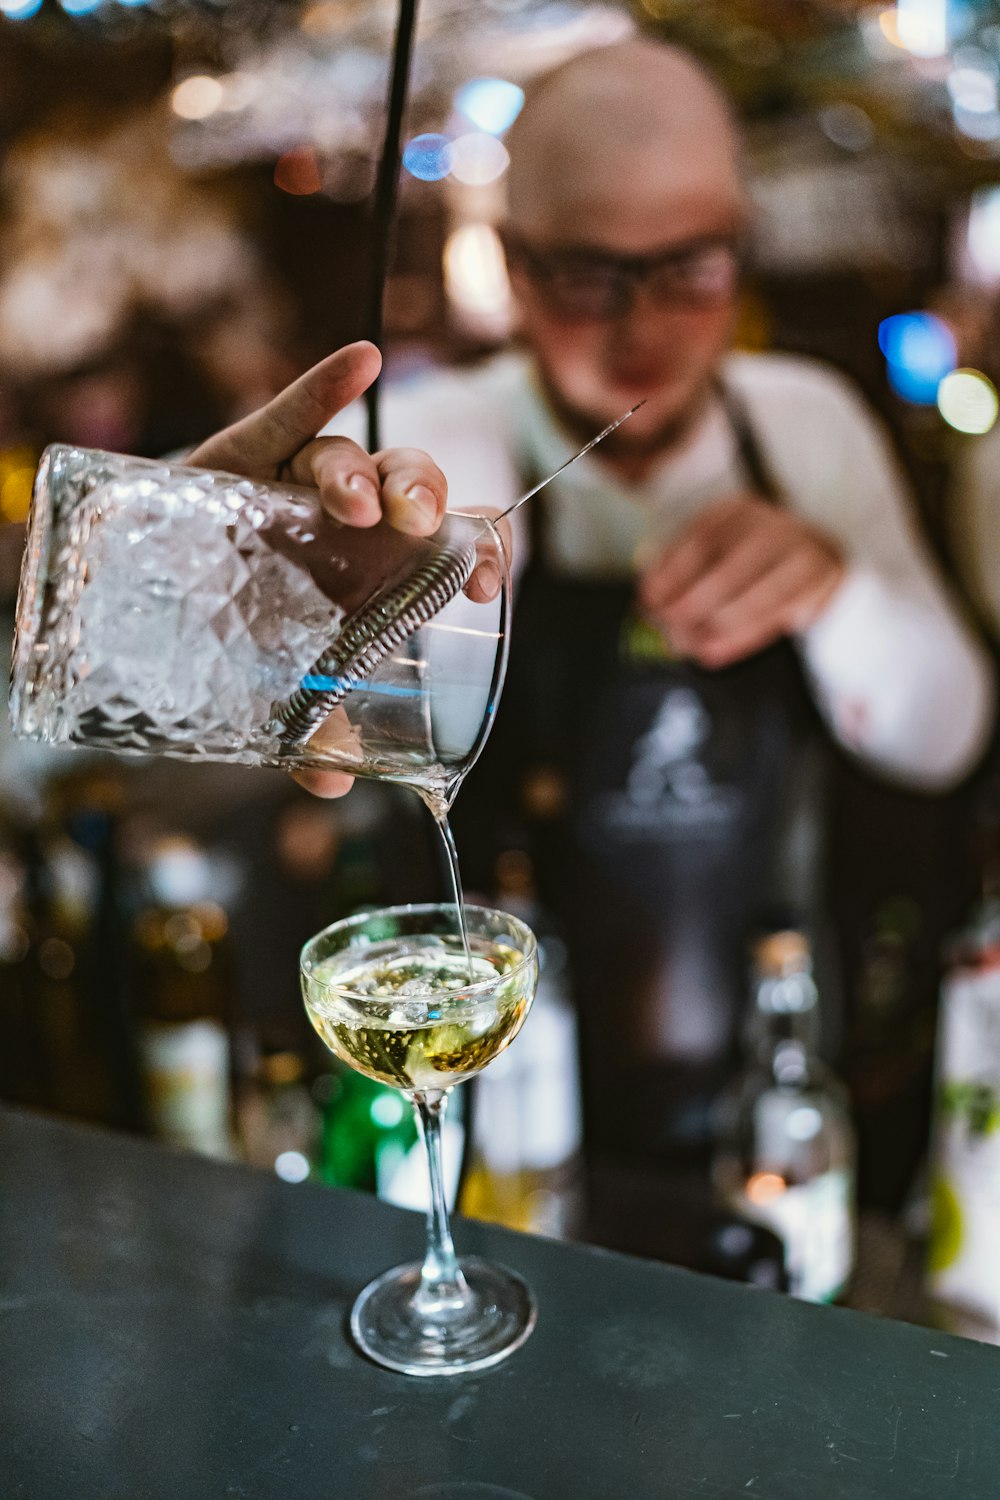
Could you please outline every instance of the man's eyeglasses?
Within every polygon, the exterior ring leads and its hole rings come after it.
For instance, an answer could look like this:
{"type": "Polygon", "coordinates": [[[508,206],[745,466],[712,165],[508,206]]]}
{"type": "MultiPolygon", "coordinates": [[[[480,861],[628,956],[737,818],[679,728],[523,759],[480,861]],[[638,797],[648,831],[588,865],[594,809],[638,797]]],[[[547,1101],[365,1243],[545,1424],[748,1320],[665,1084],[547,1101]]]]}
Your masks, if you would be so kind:
{"type": "Polygon", "coordinates": [[[730,299],[738,285],[742,261],[740,245],[732,239],[703,239],[651,256],[617,256],[584,249],[538,249],[507,233],[503,239],[509,265],[527,275],[556,314],[575,319],[607,319],[622,315],[632,306],[639,288],[656,303],[684,308],[710,308],[730,299]]]}

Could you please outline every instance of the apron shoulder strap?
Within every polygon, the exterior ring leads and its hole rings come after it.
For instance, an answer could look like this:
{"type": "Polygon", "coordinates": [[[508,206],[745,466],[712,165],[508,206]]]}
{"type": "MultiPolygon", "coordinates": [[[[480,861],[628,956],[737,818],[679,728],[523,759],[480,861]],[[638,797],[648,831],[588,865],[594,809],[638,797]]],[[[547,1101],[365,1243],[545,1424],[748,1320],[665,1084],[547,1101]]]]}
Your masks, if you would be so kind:
{"type": "Polygon", "coordinates": [[[755,490],[765,499],[776,505],[783,504],[782,489],[775,477],[767,455],[756,430],[744,397],[729,384],[720,379],[717,383],[717,391],[737,440],[741,460],[755,490]]]}

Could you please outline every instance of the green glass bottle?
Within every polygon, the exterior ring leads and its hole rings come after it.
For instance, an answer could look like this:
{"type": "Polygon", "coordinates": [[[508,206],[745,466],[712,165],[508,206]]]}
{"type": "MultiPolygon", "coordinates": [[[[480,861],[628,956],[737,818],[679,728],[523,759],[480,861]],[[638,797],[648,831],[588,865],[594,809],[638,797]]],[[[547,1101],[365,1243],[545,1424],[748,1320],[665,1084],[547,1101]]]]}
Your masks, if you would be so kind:
{"type": "Polygon", "coordinates": [[[313,1094],[322,1107],[323,1121],[314,1167],[315,1176],[329,1184],[384,1194],[417,1137],[413,1111],[398,1090],[379,1084],[352,1070],[336,1066],[314,1083],[313,1094]]]}

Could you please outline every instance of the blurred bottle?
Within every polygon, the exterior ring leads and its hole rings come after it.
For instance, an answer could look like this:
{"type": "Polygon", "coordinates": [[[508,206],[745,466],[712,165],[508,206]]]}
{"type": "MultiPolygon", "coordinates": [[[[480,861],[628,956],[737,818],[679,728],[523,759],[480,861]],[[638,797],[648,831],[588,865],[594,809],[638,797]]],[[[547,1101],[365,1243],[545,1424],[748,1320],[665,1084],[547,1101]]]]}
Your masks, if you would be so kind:
{"type": "Polygon", "coordinates": [[[34,926],[26,901],[27,872],[24,863],[12,848],[3,848],[0,852],[0,1098],[10,1103],[37,1105],[44,1103],[44,1080],[45,1060],[39,1031],[34,968],[32,961],[34,926]]]}
{"type": "Polygon", "coordinates": [[[417,1132],[412,1107],[399,1091],[371,1080],[352,1070],[335,1064],[332,1070],[321,1075],[313,1086],[313,1096],[322,1109],[322,1127],[314,1161],[316,1177],[328,1184],[353,1188],[388,1196],[416,1142],[417,1132]]]}
{"type": "Polygon", "coordinates": [[[236,1114],[240,1157],[249,1164],[272,1170],[287,1181],[303,1181],[310,1173],[317,1147],[321,1122],[320,1112],[308,1085],[305,1062],[301,1054],[284,1039],[272,1040],[259,1049],[250,1077],[244,1080],[239,1089],[236,1114]]]}
{"type": "Polygon", "coordinates": [[[941,991],[935,1075],[928,1286],[934,1320],[949,1331],[1000,1343],[1000,1261],[996,1252],[1000,1237],[1000,899],[989,889],[970,923],[953,944],[941,991]]]}
{"type": "Polygon", "coordinates": [[[129,923],[121,901],[123,884],[118,849],[118,828],[124,796],[122,776],[116,769],[90,767],[57,777],[47,789],[45,814],[32,841],[31,878],[40,1027],[45,1038],[47,1106],[124,1129],[141,1130],[145,1124],[134,1023],[128,1000],[125,967],[129,923]]]}
{"type": "Polygon", "coordinates": [[[108,1041],[107,1017],[101,1015],[96,991],[100,976],[93,942],[100,894],[99,872],[93,855],[60,830],[51,830],[40,849],[35,906],[35,940],[33,946],[38,1027],[44,1055],[46,1106],[69,1115],[117,1124],[126,1123],[121,1108],[108,1041]]]}
{"type": "Polygon", "coordinates": [[[130,980],[149,1127],[159,1138],[178,1146],[221,1158],[230,1155],[230,1033],[234,996],[234,967],[227,937],[228,923],[224,910],[209,898],[211,875],[208,857],[190,840],[164,838],[153,851],[146,874],[152,899],[135,920],[131,944],[130,980]]]}
{"type": "Polygon", "coordinates": [[[855,1147],[844,1087],[816,1056],[820,1017],[809,946],[802,932],[788,930],[769,934],[754,949],[754,1000],[747,1020],[744,1070],[720,1104],[720,1142],[714,1164],[714,1182],[723,1203],[741,1218],[770,1229],[782,1240],[791,1294],[809,1301],[831,1302],[843,1292],[853,1265],[855,1230],[855,1147]]]}
{"type": "Polygon", "coordinates": [[[572,1237],[581,1227],[583,1199],[582,1120],[576,1017],[568,994],[565,947],[537,902],[532,862],[525,852],[511,849],[499,857],[496,874],[496,904],[526,922],[538,937],[540,974],[536,996],[525,1026],[513,1044],[473,1081],[471,1097],[471,1156],[459,1204],[464,1214],[517,1229],[561,1238],[572,1237]]]}

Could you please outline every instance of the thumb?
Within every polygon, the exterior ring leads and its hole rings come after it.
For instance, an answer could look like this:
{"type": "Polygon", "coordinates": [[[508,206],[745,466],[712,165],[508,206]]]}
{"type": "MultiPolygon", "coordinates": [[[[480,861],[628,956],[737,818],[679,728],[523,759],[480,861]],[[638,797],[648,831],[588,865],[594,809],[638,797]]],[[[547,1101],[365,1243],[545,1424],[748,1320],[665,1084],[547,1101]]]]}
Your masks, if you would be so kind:
{"type": "Polygon", "coordinates": [[[375,345],[362,340],[342,348],[318,363],[264,406],[200,445],[187,461],[205,467],[212,467],[260,478],[272,478],[279,466],[315,437],[321,427],[346,406],[361,396],[378,376],[382,358],[375,345]]]}

